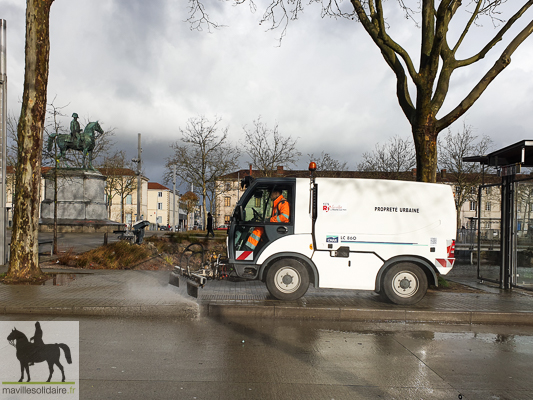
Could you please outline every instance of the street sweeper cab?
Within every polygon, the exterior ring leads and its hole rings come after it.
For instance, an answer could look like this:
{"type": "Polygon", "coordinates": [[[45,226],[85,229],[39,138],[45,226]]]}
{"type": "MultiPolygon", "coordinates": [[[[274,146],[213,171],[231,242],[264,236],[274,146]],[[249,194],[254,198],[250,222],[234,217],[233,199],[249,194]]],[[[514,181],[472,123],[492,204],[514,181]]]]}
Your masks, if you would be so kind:
{"type": "MultiPolygon", "coordinates": [[[[403,181],[341,178],[314,178],[313,173],[316,166],[310,163],[311,178],[247,178],[242,182],[246,190],[236,205],[227,236],[227,257],[216,260],[216,270],[242,278],[263,281],[273,297],[282,300],[294,300],[303,296],[311,283],[317,288],[374,290],[396,304],[414,304],[423,298],[429,285],[437,285],[437,274],[445,275],[453,268],[456,225],[455,208],[451,187],[446,185],[403,181]]],[[[177,266],[174,273],[195,282],[197,286],[203,286],[208,278],[199,279],[197,273],[189,271],[183,266],[177,266]]]]}

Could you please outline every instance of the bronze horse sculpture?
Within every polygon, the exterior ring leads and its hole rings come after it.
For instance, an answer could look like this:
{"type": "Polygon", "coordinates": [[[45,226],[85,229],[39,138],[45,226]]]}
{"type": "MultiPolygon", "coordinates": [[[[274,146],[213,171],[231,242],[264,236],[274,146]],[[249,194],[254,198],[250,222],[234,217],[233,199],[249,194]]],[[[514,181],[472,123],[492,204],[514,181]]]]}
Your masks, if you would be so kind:
{"type": "Polygon", "coordinates": [[[59,361],[60,357],[60,348],[64,351],[66,360],[70,365],[72,362],[70,348],[65,344],[44,344],[32,343],[27,338],[25,334],[14,328],[7,338],[10,344],[16,347],[16,355],[20,363],[21,371],[21,377],[19,382],[22,382],[24,378],[24,371],[26,371],[27,377],[27,382],[30,382],[29,366],[37,363],[47,361],[49,369],[49,376],[47,382],[50,382],[52,377],[54,364],[58,366],[62,374],[62,382],[65,382],[64,368],[59,361]]]}
{"type": "Polygon", "coordinates": [[[92,152],[95,147],[95,143],[97,136],[95,132],[98,132],[100,135],[104,133],[97,120],[96,122],[91,122],[87,124],[83,132],[81,132],[72,139],[70,134],[56,134],[54,133],[49,136],[48,141],[47,148],[50,153],[55,139],[57,145],[60,150],[59,158],[64,158],[67,150],[69,149],[81,151],[83,155],[83,168],[95,169],[92,165],[92,152]],[[86,164],[86,159],[88,155],[89,161],[87,166],[86,164]]]}

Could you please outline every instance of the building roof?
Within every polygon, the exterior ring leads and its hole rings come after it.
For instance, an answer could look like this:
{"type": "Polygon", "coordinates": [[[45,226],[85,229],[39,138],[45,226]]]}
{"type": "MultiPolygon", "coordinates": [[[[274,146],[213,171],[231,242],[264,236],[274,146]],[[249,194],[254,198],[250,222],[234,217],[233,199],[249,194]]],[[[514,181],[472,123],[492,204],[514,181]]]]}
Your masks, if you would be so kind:
{"type": "MultiPolygon", "coordinates": [[[[316,177],[346,178],[375,179],[395,180],[416,181],[416,170],[401,172],[358,171],[317,171],[315,174],[316,177]]],[[[244,179],[244,177],[250,175],[255,178],[262,176],[261,171],[257,170],[242,169],[223,176],[220,179],[234,181],[244,179]]],[[[279,169],[273,172],[272,177],[308,178],[310,174],[308,170],[289,170],[279,169]]],[[[452,184],[457,181],[454,174],[442,169],[437,175],[437,182],[452,184]]],[[[485,183],[497,183],[502,180],[495,174],[485,173],[484,180],[485,183]]],[[[472,181],[478,180],[480,174],[468,174],[472,176],[472,181]]]]}
{"type": "Polygon", "coordinates": [[[168,188],[156,182],[148,182],[148,190],[164,190],[171,191],[168,188]]]}
{"type": "Polygon", "coordinates": [[[129,168],[107,168],[101,167],[103,168],[98,168],[98,170],[102,175],[107,176],[135,176],[136,172],[129,168]]]}

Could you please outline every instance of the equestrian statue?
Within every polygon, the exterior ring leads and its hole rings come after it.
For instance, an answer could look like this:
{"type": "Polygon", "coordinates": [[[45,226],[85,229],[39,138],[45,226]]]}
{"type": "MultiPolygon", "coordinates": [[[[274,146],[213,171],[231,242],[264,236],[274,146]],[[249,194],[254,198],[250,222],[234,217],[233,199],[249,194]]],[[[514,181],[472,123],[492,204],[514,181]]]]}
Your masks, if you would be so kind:
{"type": "Polygon", "coordinates": [[[78,120],[77,122],[78,114],[74,112],[72,115],[73,119],[70,125],[70,134],[56,134],[54,133],[49,136],[47,148],[50,153],[55,139],[57,145],[60,150],[59,158],[65,158],[66,151],[70,149],[83,152],[83,168],[95,170],[92,164],[92,151],[94,150],[96,138],[104,132],[97,121],[88,123],[82,133],[78,120]],[[88,155],[88,165],[85,164],[88,155]],[[95,132],[99,134],[98,136],[95,132]]]}

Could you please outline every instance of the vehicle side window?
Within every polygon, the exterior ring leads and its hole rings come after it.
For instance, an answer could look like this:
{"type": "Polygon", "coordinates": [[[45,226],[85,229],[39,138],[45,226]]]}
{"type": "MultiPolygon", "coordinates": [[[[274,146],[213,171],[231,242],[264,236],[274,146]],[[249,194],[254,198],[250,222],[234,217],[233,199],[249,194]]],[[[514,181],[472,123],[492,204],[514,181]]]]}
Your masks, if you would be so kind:
{"type": "Polygon", "coordinates": [[[278,221],[272,221],[272,223],[289,223],[291,220],[292,208],[289,201],[291,198],[289,189],[282,189],[281,193],[284,199],[276,204],[276,210],[273,211],[274,203],[275,201],[270,199],[270,194],[269,199],[266,210],[266,214],[264,214],[270,218],[267,218],[267,222],[271,222],[270,217],[274,215],[280,214],[280,216],[286,215],[288,213],[287,218],[288,216],[288,222],[286,218],[282,218],[278,221]]]}
{"type": "Polygon", "coordinates": [[[269,198],[269,191],[267,187],[257,187],[254,191],[252,195],[248,200],[244,206],[245,216],[244,222],[263,222],[269,198]]]}
{"type": "Polygon", "coordinates": [[[244,205],[245,217],[243,222],[268,223],[287,223],[291,221],[290,213],[291,208],[288,200],[291,199],[291,192],[290,188],[285,188],[277,186],[262,186],[256,188],[244,205]],[[283,199],[276,201],[277,199],[271,199],[272,191],[281,191],[283,199]],[[273,218],[273,216],[277,216],[280,215],[281,219],[273,218]],[[274,209],[274,204],[276,202],[276,206],[274,209]]]}

